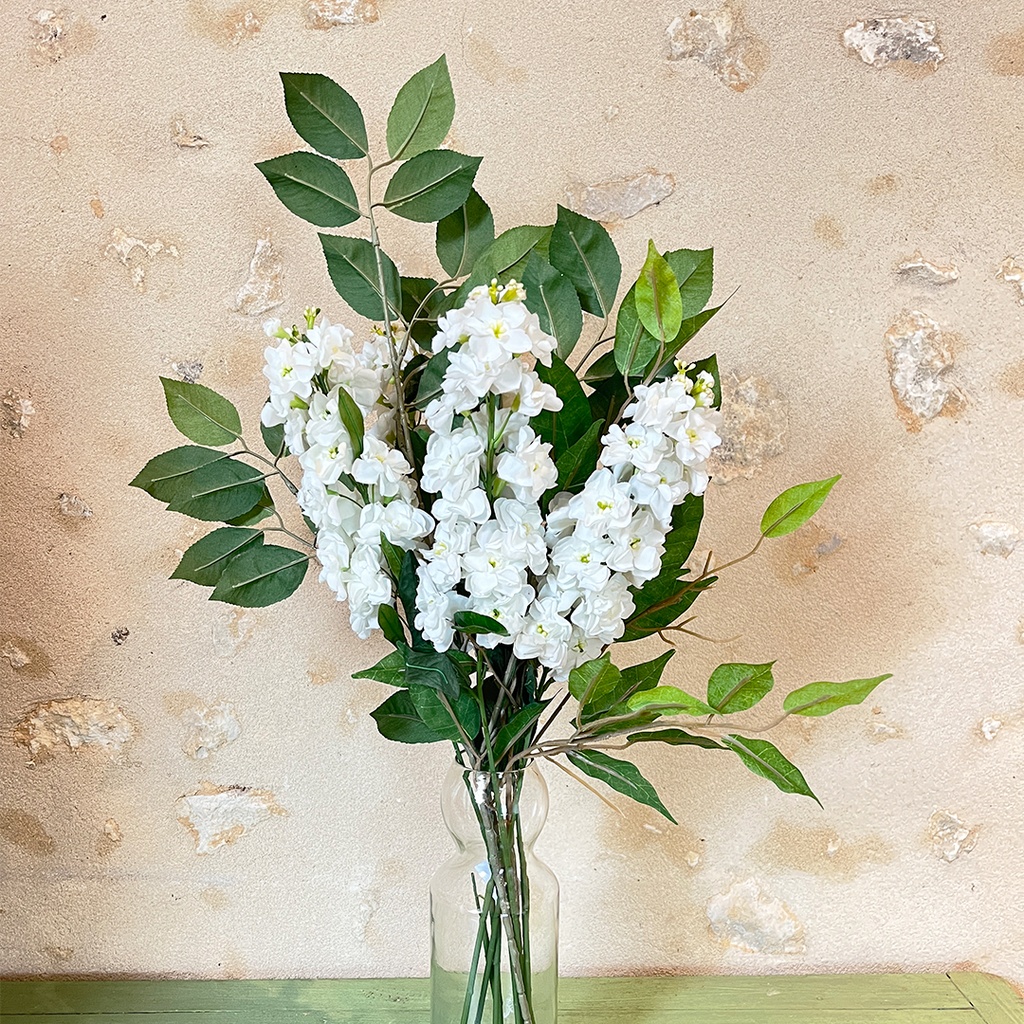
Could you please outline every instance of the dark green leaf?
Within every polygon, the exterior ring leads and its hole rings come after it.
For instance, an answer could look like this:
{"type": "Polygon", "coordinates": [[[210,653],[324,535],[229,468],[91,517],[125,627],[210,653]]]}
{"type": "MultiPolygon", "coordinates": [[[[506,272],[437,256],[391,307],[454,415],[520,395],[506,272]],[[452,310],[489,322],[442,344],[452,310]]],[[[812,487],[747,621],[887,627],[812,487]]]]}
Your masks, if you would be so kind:
{"type": "Polygon", "coordinates": [[[468,635],[481,634],[496,634],[502,636],[508,636],[508,629],[498,621],[488,616],[469,611],[460,611],[455,613],[454,618],[455,628],[468,635]]]}
{"type": "Polygon", "coordinates": [[[237,527],[250,527],[255,525],[274,514],[275,508],[273,498],[265,482],[259,502],[247,512],[229,519],[223,520],[227,525],[237,527]]]}
{"type": "Polygon", "coordinates": [[[550,226],[521,225],[504,231],[483,251],[474,264],[469,278],[455,293],[457,303],[461,303],[473,286],[480,284],[489,284],[491,280],[496,278],[503,284],[512,278],[521,279],[524,274],[529,255],[535,251],[539,252],[547,243],[552,231],[550,226]]]}
{"type": "Polygon", "coordinates": [[[434,650],[423,639],[421,634],[416,628],[414,623],[417,612],[416,601],[418,582],[416,556],[412,550],[408,550],[403,554],[398,581],[398,591],[405,613],[405,617],[412,637],[413,647],[417,649],[425,647],[429,650],[434,650]]]}
{"type": "Polygon", "coordinates": [[[695,316],[684,318],[681,329],[673,342],[666,347],[661,366],[655,377],[662,378],[676,373],[675,360],[679,352],[687,342],[693,338],[705,324],[709,321],[724,307],[724,303],[717,307],[707,309],[695,316]]]}
{"type": "Polygon", "coordinates": [[[746,710],[755,705],[772,690],[774,683],[772,669],[774,662],[763,664],[730,663],[717,666],[709,680],[707,690],[708,703],[720,714],[729,714],[746,710]]]}
{"type": "Polygon", "coordinates": [[[683,317],[691,317],[701,312],[709,299],[713,289],[713,249],[695,250],[684,249],[666,252],[663,257],[672,270],[678,283],[683,317]]]}
{"type": "Polygon", "coordinates": [[[168,412],[172,421],[179,431],[191,440],[203,445],[222,446],[233,442],[241,436],[241,424],[239,415],[233,404],[212,390],[202,385],[161,377],[168,412]]]}
{"type": "Polygon", "coordinates": [[[671,529],[666,537],[659,575],[653,583],[670,575],[674,580],[678,578],[697,541],[702,520],[704,505],[704,496],[691,494],[686,497],[682,503],[674,507],[671,522],[671,529]]]}
{"type": "Polygon", "coordinates": [[[721,382],[718,368],[717,357],[713,354],[701,360],[698,360],[691,364],[692,368],[687,371],[691,379],[696,379],[697,375],[703,372],[709,373],[713,380],[713,399],[712,408],[721,409],[722,399],[721,382]]]}
{"type": "Polygon", "coordinates": [[[596,315],[607,317],[613,306],[621,274],[621,264],[613,242],[604,227],[596,222],[559,205],[557,219],[552,233],[549,254],[550,263],[569,278],[579,294],[583,309],[596,315]]]}
{"type": "Polygon", "coordinates": [[[716,741],[708,737],[693,735],[677,728],[664,728],[654,731],[634,733],[626,737],[626,744],[631,745],[641,742],[661,742],[670,745],[694,745],[709,749],[726,749],[716,741]]]}
{"type": "Polygon", "coordinates": [[[441,396],[443,392],[442,387],[444,376],[447,370],[452,349],[445,348],[430,358],[420,376],[419,385],[414,403],[417,408],[422,410],[433,400],[441,396]]]}
{"type": "MultiPolygon", "coordinates": [[[[667,663],[674,656],[675,650],[668,650],[654,660],[622,669],[618,677],[607,677],[593,689],[580,713],[580,723],[586,724],[611,713],[613,708],[636,693],[656,687],[667,663]]],[[[631,709],[621,709],[625,712],[631,709]]]]}
{"type": "Polygon", "coordinates": [[[556,463],[558,478],[555,490],[560,491],[576,492],[581,489],[595,468],[599,454],[599,439],[604,430],[604,423],[599,421],[591,424],[585,434],[559,456],[556,463]]]}
{"type": "Polygon", "coordinates": [[[405,646],[406,639],[403,627],[397,611],[393,606],[386,604],[381,604],[378,610],[378,624],[387,639],[396,647],[405,646]]]}
{"type": "Polygon", "coordinates": [[[447,701],[433,687],[410,684],[409,689],[416,711],[427,727],[445,738],[454,742],[463,741],[463,731],[469,739],[474,739],[480,730],[480,717],[479,706],[471,693],[464,691],[455,698],[447,701]]]}
{"type": "Polygon", "coordinates": [[[810,789],[801,772],[771,743],[766,740],[747,738],[736,735],[728,735],[721,738],[722,745],[736,753],[747,767],[756,774],[771,781],[783,792],[807,796],[822,804],[810,789]]]}
{"type": "Polygon", "coordinates": [[[355,401],[343,387],[339,386],[338,391],[338,401],[339,415],[351,441],[354,457],[357,458],[363,453],[364,421],[362,412],[355,401]]]}
{"type": "Polygon", "coordinates": [[[682,323],[683,307],[679,284],[673,271],[666,259],[659,254],[651,240],[646,259],[635,286],[635,305],[640,320],[646,330],[653,336],[666,343],[674,339],[678,333],[682,323]]]}
{"type": "Polygon", "coordinates": [[[344,89],[327,77],[319,74],[282,73],[286,110],[297,133],[318,152],[337,159],[353,159],[366,156],[368,150],[366,129],[362,114],[356,101],[344,89]]]}
{"type": "Polygon", "coordinates": [[[573,371],[558,356],[552,356],[552,366],[536,365],[536,371],[542,381],[551,385],[562,400],[563,408],[557,412],[542,411],[531,423],[532,428],[543,440],[552,444],[555,461],[585,434],[592,424],[591,410],[583,389],[573,371]]]}
{"type": "Polygon", "coordinates": [[[399,690],[377,707],[371,714],[377,725],[378,731],[386,738],[394,741],[406,743],[427,743],[440,741],[446,738],[432,730],[423,722],[408,690],[399,690]]]}
{"type": "Polygon", "coordinates": [[[624,702],[629,711],[638,711],[642,710],[659,711],[663,714],[683,714],[693,716],[701,716],[715,713],[714,709],[704,702],[677,687],[665,685],[658,686],[635,693],[624,702]]]}
{"type": "Polygon", "coordinates": [[[232,559],[224,571],[210,599],[244,607],[263,607],[279,602],[290,596],[301,584],[309,564],[309,556],[293,549],[273,545],[248,548],[232,559]]]}
{"type": "Polygon", "coordinates": [[[224,569],[232,558],[251,545],[263,543],[263,532],[255,530],[225,527],[217,529],[191,545],[186,551],[170,578],[188,580],[203,586],[215,587],[224,569]]]}
{"type": "Polygon", "coordinates": [[[763,536],[770,538],[782,537],[795,531],[805,524],[823,504],[832,488],[842,476],[836,475],[828,479],[797,485],[786,490],[773,501],[765,512],[761,522],[761,532],[763,536]]]}
{"type": "Polygon", "coordinates": [[[277,459],[284,457],[287,451],[284,432],[284,425],[280,424],[270,427],[264,426],[261,421],[260,429],[262,438],[267,449],[274,458],[277,459]]]}
{"type": "Polygon", "coordinates": [[[392,544],[383,533],[380,533],[380,540],[382,551],[388,564],[388,568],[393,578],[397,581],[401,574],[403,560],[405,556],[405,551],[392,544]]]}
{"type": "Polygon", "coordinates": [[[487,204],[476,191],[471,189],[468,198],[462,206],[439,221],[436,232],[436,250],[439,262],[450,278],[458,278],[468,274],[478,258],[495,239],[493,216],[487,204]]]}
{"type": "MultiPolygon", "coordinates": [[[[339,294],[356,313],[369,319],[381,321],[385,319],[383,295],[374,247],[368,239],[319,234],[332,282],[339,294]]],[[[400,277],[394,263],[382,251],[380,255],[389,308],[392,317],[399,315],[401,307],[400,277]]]]}
{"type": "Polygon", "coordinates": [[[541,329],[555,338],[557,345],[557,354],[563,361],[568,359],[580,337],[583,321],[580,300],[572,283],[557,270],[538,256],[536,252],[530,252],[522,279],[526,289],[526,307],[537,314],[541,329]]]}
{"type": "Polygon", "coordinates": [[[419,222],[435,222],[457,210],[467,201],[481,158],[468,156],[449,150],[430,150],[419,154],[400,166],[388,183],[383,200],[386,209],[406,219],[419,222]]]}
{"type": "Polygon", "coordinates": [[[387,123],[387,143],[389,154],[392,158],[408,159],[422,152],[436,148],[443,142],[451,126],[454,115],[455,101],[446,59],[443,54],[437,61],[413,75],[401,88],[390,111],[387,123]]]}
{"type": "Polygon", "coordinates": [[[661,346],[659,339],[646,330],[640,318],[636,303],[636,286],[632,286],[624,297],[617,314],[613,355],[615,365],[624,376],[641,376],[657,354],[661,346]]]}
{"type": "Polygon", "coordinates": [[[168,504],[168,509],[205,521],[225,521],[240,516],[254,508],[261,500],[264,486],[262,474],[258,469],[235,460],[228,458],[201,467],[185,478],[173,501],[168,504]]]}
{"type": "MultiPolygon", "coordinates": [[[[373,666],[352,674],[352,679],[369,679],[397,687],[403,687],[405,683],[405,667],[404,654],[400,649],[391,652],[373,666]]],[[[378,621],[380,621],[380,613],[378,613],[378,621]]],[[[386,606],[382,606],[381,611],[386,606]]]]}
{"type": "Polygon", "coordinates": [[[193,472],[205,465],[229,458],[226,453],[207,448],[189,445],[176,448],[156,456],[147,463],[131,482],[130,486],[140,488],[158,500],[169,503],[188,488],[188,481],[193,472]]]}
{"type": "Polygon", "coordinates": [[[359,204],[352,184],[346,172],[331,160],[316,154],[300,151],[257,163],[256,167],[263,174],[287,209],[304,220],[320,227],[342,227],[360,218],[359,204]]]}
{"type": "Polygon", "coordinates": [[[891,674],[884,674],[873,678],[853,680],[845,682],[814,682],[789,693],[783,703],[784,711],[803,716],[821,716],[829,714],[843,707],[861,704],[879,684],[891,678],[891,674]]]}
{"type": "Polygon", "coordinates": [[[610,652],[606,651],[601,656],[578,666],[570,671],[568,681],[568,690],[582,706],[586,706],[589,701],[591,693],[599,689],[603,691],[615,686],[620,676],[620,670],[610,661],[610,652]]]}
{"type": "Polygon", "coordinates": [[[523,739],[531,740],[534,725],[548,705],[548,701],[529,703],[518,710],[499,731],[493,743],[493,753],[496,761],[513,751],[523,739]]]}
{"type": "Polygon", "coordinates": [[[431,687],[442,691],[447,697],[454,699],[458,697],[462,682],[462,678],[459,668],[447,653],[425,648],[417,650],[411,650],[406,657],[406,676],[407,684],[431,687]]]}
{"type": "Polygon", "coordinates": [[[614,758],[602,752],[593,750],[569,751],[567,755],[570,762],[582,772],[604,783],[614,790],[627,796],[640,803],[654,808],[675,824],[677,822],[661,801],[653,787],[632,763],[614,758]]]}
{"type": "Polygon", "coordinates": [[[615,377],[618,372],[616,364],[614,351],[607,351],[586,369],[583,376],[583,380],[588,383],[595,383],[615,377]]]}

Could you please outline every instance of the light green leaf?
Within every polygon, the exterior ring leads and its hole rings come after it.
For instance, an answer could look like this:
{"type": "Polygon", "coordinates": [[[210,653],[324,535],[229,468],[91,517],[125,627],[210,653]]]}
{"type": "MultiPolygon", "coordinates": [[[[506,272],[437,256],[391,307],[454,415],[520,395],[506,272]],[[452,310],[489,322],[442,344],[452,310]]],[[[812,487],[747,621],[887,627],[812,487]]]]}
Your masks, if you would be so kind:
{"type": "Polygon", "coordinates": [[[694,735],[677,728],[663,728],[657,730],[635,733],[626,736],[626,744],[631,745],[641,742],[660,742],[670,745],[693,745],[709,749],[725,749],[721,744],[708,737],[694,735]]]}
{"type": "Polygon", "coordinates": [[[388,183],[383,200],[386,209],[406,219],[419,222],[435,222],[456,211],[467,201],[481,158],[466,156],[450,150],[430,150],[419,154],[400,166],[388,183]]]}
{"type": "Polygon", "coordinates": [[[761,535],[770,538],[782,537],[794,532],[806,523],[823,504],[832,488],[842,476],[838,475],[828,479],[797,485],[786,490],[771,503],[761,519],[761,535]]]}
{"type": "Polygon", "coordinates": [[[254,508],[261,501],[264,485],[261,470],[229,458],[205,464],[182,480],[182,484],[175,497],[168,505],[168,509],[205,521],[226,521],[242,515],[254,508]]]}
{"type": "Polygon", "coordinates": [[[635,693],[625,701],[625,706],[631,711],[640,711],[644,710],[659,711],[664,715],[675,714],[684,714],[694,716],[714,714],[714,709],[676,686],[658,686],[635,693]]]}
{"type": "Polygon", "coordinates": [[[683,317],[691,317],[701,312],[710,298],[713,287],[713,250],[709,248],[704,250],[695,250],[683,249],[666,252],[664,258],[671,268],[678,283],[681,300],[683,317]]]}
{"type": "Polygon", "coordinates": [[[573,697],[583,706],[587,705],[594,691],[605,691],[615,686],[620,677],[620,670],[610,661],[610,652],[606,651],[600,657],[584,663],[571,670],[568,679],[568,688],[573,697]]]}
{"type": "Polygon", "coordinates": [[[541,380],[554,388],[563,403],[562,409],[556,412],[543,411],[532,420],[531,426],[543,440],[552,444],[553,456],[555,461],[584,435],[593,423],[587,398],[574,372],[557,356],[553,356],[550,368],[538,363],[535,369],[541,380]]]}
{"type": "Polygon", "coordinates": [[[496,634],[500,636],[509,636],[507,628],[495,619],[485,615],[469,611],[459,611],[454,614],[454,625],[456,629],[467,635],[484,634],[496,634]]]}
{"type": "Polygon", "coordinates": [[[431,687],[411,684],[409,690],[416,711],[427,727],[445,738],[454,742],[464,741],[459,726],[471,740],[480,732],[480,716],[479,707],[474,697],[468,691],[464,691],[455,698],[446,702],[439,694],[438,690],[431,687]],[[453,721],[452,712],[459,724],[453,721]]]}
{"type": "MultiPolygon", "coordinates": [[[[357,314],[372,320],[383,321],[385,317],[383,295],[374,247],[367,239],[324,234],[319,234],[332,282],[339,294],[357,314]]],[[[391,317],[397,317],[401,308],[400,276],[395,265],[387,255],[380,252],[384,281],[391,317]]]]}
{"type": "Polygon", "coordinates": [[[790,713],[805,716],[824,716],[843,707],[861,704],[879,684],[891,678],[892,674],[884,674],[873,678],[853,680],[845,682],[814,682],[789,693],[783,703],[783,709],[790,713]]]}
{"type": "Polygon", "coordinates": [[[707,691],[708,702],[720,715],[744,711],[755,705],[770,692],[774,684],[772,669],[774,662],[763,664],[728,663],[718,666],[709,679],[707,691]]]}
{"type": "Polygon", "coordinates": [[[413,75],[401,88],[390,111],[387,123],[387,143],[389,154],[392,158],[408,159],[425,151],[434,149],[443,142],[451,126],[454,115],[455,103],[446,57],[442,55],[437,61],[413,75]]]}
{"type": "Polygon", "coordinates": [[[203,445],[222,446],[236,441],[241,435],[241,423],[239,415],[233,404],[214,391],[202,385],[161,377],[169,416],[179,431],[191,440],[203,445]]]}
{"type": "Polygon", "coordinates": [[[396,687],[405,687],[405,662],[403,653],[400,649],[391,652],[373,666],[352,674],[352,679],[369,679],[396,687]]]}
{"type": "Polygon", "coordinates": [[[614,790],[658,811],[674,824],[678,823],[661,801],[653,787],[642,775],[637,767],[630,762],[617,759],[596,750],[568,751],[568,760],[578,769],[591,777],[603,782],[614,790]]]}
{"type": "Polygon", "coordinates": [[[370,714],[375,721],[379,732],[386,738],[397,742],[410,743],[427,743],[440,741],[446,738],[432,730],[423,722],[408,690],[399,690],[388,698],[370,714]]]}
{"type": "Polygon", "coordinates": [[[458,278],[468,274],[478,258],[495,239],[493,216],[487,204],[476,191],[471,189],[468,197],[463,205],[439,221],[436,230],[436,252],[441,265],[450,278],[458,278]]]}
{"type": "Polygon", "coordinates": [[[354,457],[358,458],[362,453],[364,436],[364,420],[362,412],[354,400],[344,387],[338,386],[338,399],[339,415],[351,441],[354,457]]]}
{"type": "Polygon", "coordinates": [[[579,298],[572,283],[557,270],[538,256],[535,252],[531,252],[528,258],[523,279],[526,290],[526,307],[537,315],[542,329],[556,339],[558,356],[564,361],[569,358],[582,332],[583,317],[579,298]]]}
{"type": "Polygon", "coordinates": [[[771,781],[783,792],[808,796],[821,805],[818,799],[809,787],[801,772],[771,743],[765,740],[740,737],[736,735],[728,735],[721,738],[722,745],[735,752],[749,769],[756,774],[771,781]]]}
{"type": "Polygon", "coordinates": [[[607,318],[613,306],[621,274],[621,264],[615,247],[606,229],[597,222],[559,205],[556,223],[552,232],[549,254],[550,263],[569,278],[578,292],[583,310],[607,318]]]}
{"type": "Polygon", "coordinates": [[[272,545],[249,548],[233,558],[224,571],[210,599],[244,607],[263,607],[277,603],[288,597],[299,587],[306,573],[310,556],[290,548],[272,545]]]}
{"type": "Polygon", "coordinates": [[[287,209],[304,220],[320,227],[342,227],[358,219],[361,215],[354,188],[346,172],[327,158],[309,152],[295,152],[255,164],[258,170],[263,174],[287,209]]]}
{"type": "Polygon", "coordinates": [[[158,500],[167,503],[171,502],[187,489],[190,476],[196,470],[208,464],[229,458],[227,453],[208,448],[188,445],[176,448],[156,456],[149,460],[128,486],[140,488],[158,500]]]}
{"type": "Polygon", "coordinates": [[[594,721],[607,714],[615,715],[620,712],[612,710],[621,702],[639,692],[652,689],[657,686],[665,667],[674,654],[675,650],[667,650],[655,660],[623,668],[617,677],[610,676],[603,679],[593,689],[580,713],[580,723],[585,724],[594,721]]]}
{"type": "Polygon", "coordinates": [[[337,159],[353,159],[366,156],[368,151],[365,123],[357,102],[339,85],[321,74],[281,73],[287,114],[298,134],[318,152],[337,159]]]}
{"type": "Polygon", "coordinates": [[[226,527],[217,529],[194,543],[188,548],[170,578],[188,580],[203,586],[215,587],[229,561],[236,555],[253,544],[263,544],[263,531],[226,527]]]}
{"type": "Polygon", "coordinates": [[[678,333],[682,324],[683,309],[679,286],[675,275],[666,259],[659,254],[650,240],[647,256],[635,286],[635,303],[639,318],[645,329],[654,337],[665,343],[672,341],[678,333]]]}

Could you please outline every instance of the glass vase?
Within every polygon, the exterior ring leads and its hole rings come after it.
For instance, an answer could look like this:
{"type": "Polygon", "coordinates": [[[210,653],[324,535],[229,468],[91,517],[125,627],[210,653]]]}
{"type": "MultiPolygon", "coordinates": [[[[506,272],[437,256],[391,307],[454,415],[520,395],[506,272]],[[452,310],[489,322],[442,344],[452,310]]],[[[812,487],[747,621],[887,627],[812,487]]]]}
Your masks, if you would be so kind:
{"type": "Polygon", "coordinates": [[[537,768],[496,773],[469,771],[455,764],[444,779],[441,801],[443,818],[458,851],[438,869],[430,884],[431,934],[431,1024],[555,1024],[557,1012],[558,881],[550,869],[536,857],[533,849],[547,816],[549,792],[537,768]]]}

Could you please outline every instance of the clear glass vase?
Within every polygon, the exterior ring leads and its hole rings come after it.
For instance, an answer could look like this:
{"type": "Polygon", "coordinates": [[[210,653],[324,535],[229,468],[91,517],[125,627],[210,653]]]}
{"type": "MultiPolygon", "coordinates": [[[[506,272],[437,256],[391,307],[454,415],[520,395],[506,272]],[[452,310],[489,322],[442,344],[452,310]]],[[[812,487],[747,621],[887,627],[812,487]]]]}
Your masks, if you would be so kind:
{"type": "Polygon", "coordinates": [[[558,882],[552,871],[535,856],[533,847],[548,814],[548,791],[542,776],[534,767],[497,774],[469,771],[455,764],[444,779],[441,804],[444,821],[457,846],[457,852],[438,869],[430,884],[431,930],[431,1024],[555,1024],[557,1013],[558,882]]]}

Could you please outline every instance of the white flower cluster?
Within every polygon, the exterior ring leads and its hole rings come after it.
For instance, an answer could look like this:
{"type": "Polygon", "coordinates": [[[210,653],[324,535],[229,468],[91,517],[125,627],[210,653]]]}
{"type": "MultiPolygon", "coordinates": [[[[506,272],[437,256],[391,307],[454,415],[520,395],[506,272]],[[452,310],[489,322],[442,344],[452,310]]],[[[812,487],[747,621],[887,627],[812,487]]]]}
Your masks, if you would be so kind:
{"type": "Polygon", "coordinates": [[[621,419],[603,436],[600,462],[579,493],[555,493],[543,515],[540,501],[558,482],[550,447],[530,426],[534,416],[561,410],[561,399],[534,369],[537,362],[549,365],[556,344],[525,305],[522,285],[473,289],[464,305],[440,318],[432,350],[449,353],[439,392],[422,415],[429,432],[418,489],[429,503],[429,513],[419,506],[411,467],[396,445],[393,387],[384,339],[370,341],[356,354],[349,332],[321,317],[302,335],[268,324],[268,333],[281,340],[266,352],[271,394],[263,423],[284,423],[288,446],[304,468],[299,504],[316,528],[322,579],[349,605],[353,628],[362,637],[377,625],[378,607],[396,601],[381,550],[382,535],[398,548],[418,552],[415,626],[440,652],[453,646],[457,612],[477,612],[500,622],[509,635],[489,634],[475,638],[483,648],[509,643],[519,659],[535,659],[561,679],[621,636],[634,607],[630,589],[657,577],[674,508],[689,494],[703,494],[708,482],[706,458],[720,442],[710,374],[690,374],[681,362],[674,377],[637,387],[621,419]],[[338,408],[339,387],[351,394],[367,422],[362,454],[356,458],[338,408]]]}

